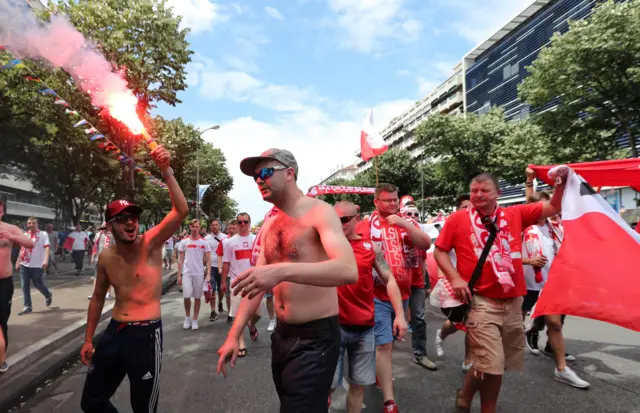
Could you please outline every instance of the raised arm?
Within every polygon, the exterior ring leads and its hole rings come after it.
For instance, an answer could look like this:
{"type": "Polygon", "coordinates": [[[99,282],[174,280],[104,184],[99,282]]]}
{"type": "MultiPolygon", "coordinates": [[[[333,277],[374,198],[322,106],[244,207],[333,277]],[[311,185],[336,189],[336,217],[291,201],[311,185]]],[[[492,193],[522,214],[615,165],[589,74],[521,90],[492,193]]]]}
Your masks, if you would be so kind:
{"type": "MultiPolygon", "coordinates": [[[[109,288],[109,281],[106,274],[105,267],[105,259],[99,259],[98,262],[97,275],[93,294],[92,294],[88,309],[86,333],[85,336],[85,341],[81,351],[81,359],[84,364],[90,365],[91,359],[93,352],[93,339],[104,305],[106,294],[109,288]]],[[[104,250],[101,255],[105,254],[104,250]]]]}
{"type": "Polygon", "coordinates": [[[0,232],[0,239],[6,239],[12,242],[17,244],[21,247],[29,249],[34,247],[35,243],[32,239],[28,237],[16,226],[10,225],[8,231],[4,232],[0,232]]]}
{"type": "Polygon", "coordinates": [[[169,153],[163,146],[159,146],[150,153],[159,168],[167,185],[172,204],[172,209],[166,217],[157,225],[150,230],[145,236],[145,240],[150,244],[153,249],[162,247],[168,238],[179,229],[181,223],[187,215],[189,211],[187,202],[181,189],[173,174],[173,170],[170,167],[171,158],[169,153]]]}

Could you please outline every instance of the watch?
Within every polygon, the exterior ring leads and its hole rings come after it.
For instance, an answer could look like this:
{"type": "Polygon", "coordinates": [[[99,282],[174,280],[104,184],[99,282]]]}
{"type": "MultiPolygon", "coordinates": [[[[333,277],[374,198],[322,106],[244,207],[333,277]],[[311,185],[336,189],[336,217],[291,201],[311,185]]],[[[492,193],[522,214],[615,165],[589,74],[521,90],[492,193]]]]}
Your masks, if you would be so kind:
{"type": "Polygon", "coordinates": [[[172,168],[170,167],[169,167],[163,172],[162,173],[162,177],[165,178],[169,177],[170,176],[174,175],[174,172],[172,168]]]}

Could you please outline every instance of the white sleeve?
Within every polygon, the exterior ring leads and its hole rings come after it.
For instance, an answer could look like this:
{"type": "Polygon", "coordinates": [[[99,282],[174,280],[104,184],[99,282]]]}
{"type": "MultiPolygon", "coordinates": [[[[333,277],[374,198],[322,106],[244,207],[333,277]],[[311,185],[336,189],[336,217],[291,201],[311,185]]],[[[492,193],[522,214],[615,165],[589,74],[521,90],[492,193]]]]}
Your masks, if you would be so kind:
{"type": "Polygon", "coordinates": [[[42,245],[45,247],[50,246],[49,238],[47,233],[43,231],[41,232],[42,236],[42,245]]]}
{"type": "Polygon", "coordinates": [[[211,247],[209,243],[209,242],[206,241],[204,242],[205,246],[205,252],[211,252],[211,247]]]}
{"type": "Polygon", "coordinates": [[[232,248],[229,242],[225,242],[227,243],[223,243],[223,263],[230,263],[231,261],[232,254],[231,251],[232,248]]]}

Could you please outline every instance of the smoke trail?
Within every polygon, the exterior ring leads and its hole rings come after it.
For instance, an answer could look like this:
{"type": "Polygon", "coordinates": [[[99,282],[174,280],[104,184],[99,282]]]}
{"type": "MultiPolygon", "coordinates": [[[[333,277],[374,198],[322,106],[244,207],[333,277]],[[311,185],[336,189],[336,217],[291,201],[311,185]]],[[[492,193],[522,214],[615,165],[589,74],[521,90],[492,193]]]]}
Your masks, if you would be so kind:
{"type": "Polygon", "coordinates": [[[94,43],[88,40],[70,23],[66,17],[52,16],[48,23],[38,20],[26,3],[19,0],[0,0],[0,42],[18,57],[44,60],[52,66],[66,70],[76,81],[77,85],[91,96],[92,103],[96,106],[109,108],[111,115],[125,123],[135,132],[142,128],[135,111],[137,99],[129,89],[126,81],[117,73],[113,72],[112,66],[97,49],[94,43]]]}

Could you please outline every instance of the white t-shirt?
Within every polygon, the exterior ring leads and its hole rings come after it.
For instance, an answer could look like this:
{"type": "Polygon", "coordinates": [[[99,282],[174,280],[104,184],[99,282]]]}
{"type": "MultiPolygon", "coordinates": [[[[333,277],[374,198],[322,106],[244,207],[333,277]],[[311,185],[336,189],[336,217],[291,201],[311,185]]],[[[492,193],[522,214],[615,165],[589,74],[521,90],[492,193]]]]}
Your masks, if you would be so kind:
{"type": "Polygon", "coordinates": [[[206,254],[211,252],[209,244],[202,238],[195,239],[187,238],[179,244],[178,248],[180,252],[184,252],[184,260],[182,274],[185,275],[204,275],[204,258],[206,254]]]}
{"type": "MultiPolygon", "coordinates": [[[[205,237],[205,240],[209,243],[212,253],[212,255],[217,253],[219,243],[223,242],[223,241],[229,237],[225,234],[221,232],[220,231],[217,235],[209,234],[205,237]]],[[[217,259],[215,263],[212,259],[212,264],[213,266],[217,266],[217,259]]]]}
{"type": "MultiPolygon", "coordinates": [[[[546,225],[542,226],[534,225],[532,227],[534,231],[538,233],[539,238],[542,243],[542,251],[547,260],[547,262],[545,266],[541,268],[541,274],[544,280],[540,283],[536,283],[534,267],[530,265],[523,265],[527,290],[540,291],[546,282],[548,277],[549,270],[555,256],[554,247],[554,241],[550,236],[549,229],[546,225]]],[[[522,252],[523,254],[523,258],[531,258],[528,250],[523,242],[522,252]]]]}
{"type": "Polygon", "coordinates": [[[30,231],[24,234],[35,242],[34,248],[28,249],[24,249],[23,261],[20,264],[28,268],[42,268],[45,257],[45,248],[50,246],[48,235],[45,231],[39,231],[33,235],[30,231]]]}
{"type": "Polygon", "coordinates": [[[244,237],[237,234],[227,240],[223,245],[224,252],[223,259],[223,263],[230,263],[229,276],[233,281],[237,276],[251,267],[251,258],[253,246],[255,239],[255,234],[250,234],[244,237]]]}
{"type": "Polygon", "coordinates": [[[85,241],[89,241],[89,237],[86,232],[82,232],[74,231],[69,234],[69,237],[73,239],[73,242],[72,251],[85,250],[86,246],[85,241]]]}
{"type": "Polygon", "coordinates": [[[169,250],[173,250],[174,248],[174,239],[172,235],[165,243],[165,249],[169,250]]]}

